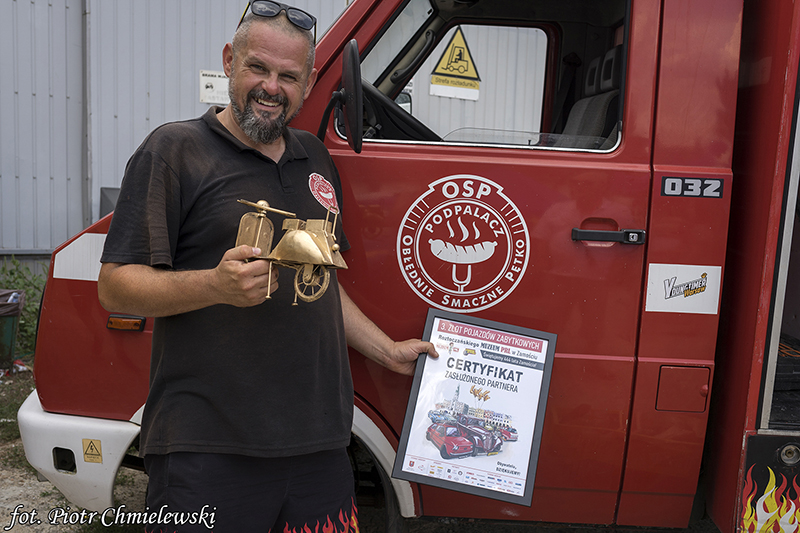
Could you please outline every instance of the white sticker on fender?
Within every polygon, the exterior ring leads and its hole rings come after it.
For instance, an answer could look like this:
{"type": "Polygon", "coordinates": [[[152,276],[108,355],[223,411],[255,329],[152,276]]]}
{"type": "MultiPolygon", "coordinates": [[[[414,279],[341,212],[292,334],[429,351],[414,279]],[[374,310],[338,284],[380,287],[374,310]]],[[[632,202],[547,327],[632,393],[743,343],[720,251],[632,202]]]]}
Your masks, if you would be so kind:
{"type": "Polygon", "coordinates": [[[645,312],[662,312],[708,314],[718,314],[722,268],[717,266],[665,264],[651,263],[648,269],[646,303],[645,312]]]}

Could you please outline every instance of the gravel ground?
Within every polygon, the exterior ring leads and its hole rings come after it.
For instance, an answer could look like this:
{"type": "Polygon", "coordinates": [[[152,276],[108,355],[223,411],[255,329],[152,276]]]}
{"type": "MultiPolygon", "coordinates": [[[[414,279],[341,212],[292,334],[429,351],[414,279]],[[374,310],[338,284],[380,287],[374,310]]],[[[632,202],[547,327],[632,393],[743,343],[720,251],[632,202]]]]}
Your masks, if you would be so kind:
{"type": "MultiPolygon", "coordinates": [[[[33,469],[7,465],[0,461],[0,525],[0,529],[14,533],[43,532],[47,533],[82,532],[91,529],[58,525],[48,525],[47,520],[47,513],[53,509],[73,507],[49,481],[39,481],[33,469]],[[44,523],[34,526],[17,523],[10,530],[12,512],[18,505],[23,505],[20,512],[36,509],[38,518],[44,523]]],[[[114,498],[131,510],[144,510],[144,495],[147,477],[144,473],[125,469],[118,478],[114,498]]],[[[21,456],[22,452],[21,440],[0,446],[0,456],[21,456]]],[[[107,528],[108,533],[112,533],[113,528],[107,528]]]]}

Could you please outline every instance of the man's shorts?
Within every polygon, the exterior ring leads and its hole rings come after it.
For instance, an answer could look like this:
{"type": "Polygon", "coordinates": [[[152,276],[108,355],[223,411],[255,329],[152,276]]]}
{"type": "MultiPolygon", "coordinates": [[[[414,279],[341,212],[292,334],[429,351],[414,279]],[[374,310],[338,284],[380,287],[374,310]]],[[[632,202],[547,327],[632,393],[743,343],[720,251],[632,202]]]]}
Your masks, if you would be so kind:
{"type": "Polygon", "coordinates": [[[160,517],[159,523],[146,525],[146,532],[187,532],[216,533],[322,531],[359,532],[352,470],[346,450],[342,449],[301,456],[278,458],[259,458],[227,454],[181,453],[145,456],[145,464],[149,477],[147,504],[149,513],[160,517]]]}

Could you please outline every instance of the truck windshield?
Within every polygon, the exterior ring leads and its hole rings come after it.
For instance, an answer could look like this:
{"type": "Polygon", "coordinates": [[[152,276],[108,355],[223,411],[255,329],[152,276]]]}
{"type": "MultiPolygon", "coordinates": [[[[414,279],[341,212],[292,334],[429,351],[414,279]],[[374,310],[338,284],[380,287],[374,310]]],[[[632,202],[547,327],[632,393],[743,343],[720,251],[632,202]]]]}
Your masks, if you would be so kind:
{"type": "Polygon", "coordinates": [[[417,34],[434,12],[429,0],[413,0],[408,3],[383,36],[372,49],[361,64],[362,77],[374,85],[378,85],[379,79],[389,65],[411,41],[412,37],[417,34]]]}

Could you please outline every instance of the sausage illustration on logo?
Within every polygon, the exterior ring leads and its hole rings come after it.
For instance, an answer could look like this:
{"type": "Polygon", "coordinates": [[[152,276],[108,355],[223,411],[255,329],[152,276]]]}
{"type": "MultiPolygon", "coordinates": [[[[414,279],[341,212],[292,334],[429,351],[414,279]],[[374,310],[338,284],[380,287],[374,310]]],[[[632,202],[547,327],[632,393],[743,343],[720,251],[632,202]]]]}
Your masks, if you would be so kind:
{"type": "Polygon", "coordinates": [[[524,275],[529,258],[529,237],[526,224],[520,212],[497,184],[485,178],[472,175],[456,175],[443,178],[429,185],[429,190],[417,199],[407,212],[398,231],[398,262],[407,284],[424,300],[437,308],[459,312],[473,312],[493,306],[511,293],[524,275]]]}
{"type": "MultiPolygon", "coordinates": [[[[497,241],[491,242],[485,242],[466,246],[456,245],[437,239],[429,241],[431,250],[433,254],[444,261],[452,264],[452,279],[459,292],[464,292],[465,287],[470,283],[472,276],[472,265],[478,263],[485,261],[491,258],[497,245],[497,241]],[[467,265],[465,279],[459,279],[457,272],[457,266],[461,264],[467,265]]],[[[457,221],[464,231],[464,239],[468,238],[468,234],[460,219],[457,221]]],[[[476,236],[479,237],[479,233],[476,228],[476,236]]]]}

